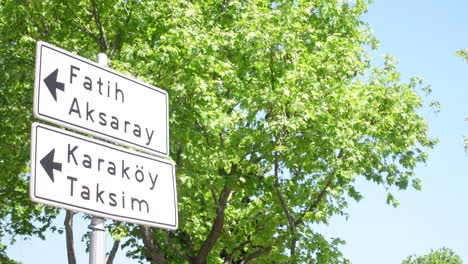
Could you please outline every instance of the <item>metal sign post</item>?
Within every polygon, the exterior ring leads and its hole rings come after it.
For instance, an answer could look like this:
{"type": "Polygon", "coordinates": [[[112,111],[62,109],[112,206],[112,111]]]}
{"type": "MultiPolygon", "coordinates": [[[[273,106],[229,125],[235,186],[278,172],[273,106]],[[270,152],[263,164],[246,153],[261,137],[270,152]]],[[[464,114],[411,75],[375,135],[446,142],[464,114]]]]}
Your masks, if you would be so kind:
{"type": "Polygon", "coordinates": [[[87,227],[91,229],[90,240],[89,264],[104,264],[106,261],[106,238],[105,223],[105,219],[99,217],[93,216],[91,220],[91,224],[87,227]]]}
{"type": "MultiPolygon", "coordinates": [[[[91,230],[90,238],[90,242],[89,263],[92,264],[104,264],[106,261],[106,240],[105,219],[94,215],[91,220],[91,224],[87,227],[91,230]]],[[[108,59],[106,54],[98,53],[97,60],[98,64],[104,67],[108,67],[108,59]]]]}

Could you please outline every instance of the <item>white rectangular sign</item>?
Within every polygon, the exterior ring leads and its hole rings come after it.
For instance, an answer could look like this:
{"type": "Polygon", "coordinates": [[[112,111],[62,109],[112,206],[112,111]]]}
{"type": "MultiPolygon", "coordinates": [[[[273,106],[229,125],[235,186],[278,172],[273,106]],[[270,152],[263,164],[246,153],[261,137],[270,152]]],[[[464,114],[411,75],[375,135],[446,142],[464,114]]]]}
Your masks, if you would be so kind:
{"type": "Polygon", "coordinates": [[[131,146],[152,154],[168,156],[169,152],[168,113],[168,94],[163,90],[134,79],[44,42],[37,42],[34,102],[34,115],[38,118],[108,140],[131,146]]]}
{"type": "Polygon", "coordinates": [[[32,126],[30,196],[33,201],[99,216],[116,220],[170,229],[176,229],[178,225],[176,183],[175,179],[174,164],[169,161],[115,146],[60,129],[34,122],[32,126]]]}

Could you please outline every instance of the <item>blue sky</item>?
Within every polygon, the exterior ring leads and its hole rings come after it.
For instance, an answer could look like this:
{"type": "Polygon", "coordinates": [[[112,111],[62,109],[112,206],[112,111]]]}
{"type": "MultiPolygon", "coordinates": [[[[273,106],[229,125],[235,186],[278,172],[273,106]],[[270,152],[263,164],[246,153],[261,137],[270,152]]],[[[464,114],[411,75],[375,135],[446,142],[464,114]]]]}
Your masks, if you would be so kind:
{"type": "MultiPolygon", "coordinates": [[[[441,105],[441,111],[437,115],[424,108],[421,112],[429,122],[431,135],[439,138],[440,142],[435,149],[430,151],[430,157],[427,165],[418,167],[417,176],[423,180],[423,188],[421,192],[411,190],[395,193],[401,204],[397,209],[385,204],[385,189],[365,182],[358,183],[365,198],[359,203],[351,203],[348,211],[350,218],[335,217],[323,231],[329,237],[340,237],[348,243],[342,247],[343,253],[355,264],[382,264],[399,263],[410,254],[426,255],[430,250],[446,246],[457,252],[468,263],[468,156],[463,149],[463,135],[468,135],[468,122],[463,121],[468,112],[468,64],[454,55],[457,50],[468,47],[468,0],[431,1],[415,0],[408,1],[398,0],[389,1],[377,0],[369,7],[369,12],[364,18],[372,27],[381,44],[379,50],[372,55],[377,59],[386,52],[398,59],[402,78],[406,80],[415,75],[424,77],[427,84],[431,85],[433,92],[428,100],[437,99],[441,105]]],[[[19,241],[7,251],[12,258],[27,264],[40,263],[66,263],[65,236],[52,235],[46,241],[36,240],[19,241]]],[[[80,217],[76,216],[77,227],[75,240],[77,245],[78,263],[87,263],[88,259],[80,236],[86,230],[87,222],[83,222],[80,217]]],[[[119,252],[117,263],[132,263],[124,258],[124,252],[119,252]]],[[[106,247],[111,248],[111,240],[106,247]]],[[[62,216],[58,222],[64,221],[62,216]]]]}

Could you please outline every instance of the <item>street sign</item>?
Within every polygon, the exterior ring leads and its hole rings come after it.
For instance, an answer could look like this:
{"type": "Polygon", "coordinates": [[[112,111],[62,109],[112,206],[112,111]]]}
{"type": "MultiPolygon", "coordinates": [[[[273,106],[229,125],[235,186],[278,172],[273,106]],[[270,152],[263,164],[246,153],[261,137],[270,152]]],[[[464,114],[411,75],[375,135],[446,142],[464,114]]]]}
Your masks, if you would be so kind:
{"type": "Polygon", "coordinates": [[[165,91],[122,74],[44,42],[38,42],[36,53],[36,69],[33,112],[36,117],[63,126],[135,148],[156,155],[168,156],[169,150],[168,115],[168,96],[165,91]]]}
{"type": "Polygon", "coordinates": [[[174,164],[166,160],[109,144],[60,129],[34,122],[32,126],[30,195],[33,201],[68,209],[106,218],[168,229],[176,229],[178,225],[176,183],[175,179],[174,164]]]}

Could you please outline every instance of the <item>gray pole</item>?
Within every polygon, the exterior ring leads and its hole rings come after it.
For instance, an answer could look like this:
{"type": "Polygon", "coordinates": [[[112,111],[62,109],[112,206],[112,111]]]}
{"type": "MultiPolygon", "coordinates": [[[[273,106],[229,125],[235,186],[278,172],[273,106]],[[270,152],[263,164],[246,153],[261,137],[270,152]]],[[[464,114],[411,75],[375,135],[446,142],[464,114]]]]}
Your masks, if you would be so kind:
{"type": "Polygon", "coordinates": [[[105,264],[106,258],[106,240],[105,223],[105,219],[99,217],[93,216],[91,220],[91,223],[88,228],[92,230],[91,232],[90,241],[89,264],[105,264]]]}
{"type": "MultiPolygon", "coordinates": [[[[92,230],[90,237],[90,243],[89,264],[105,264],[106,260],[106,236],[105,223],[105,219],[100,217],[92,216],[91,223],[88,228],[92,230]]],[[[106,67],[108,66],[108,59],[106,54],[99,53],[97,57],[97,61],[99,65],[106,67]]]]}

